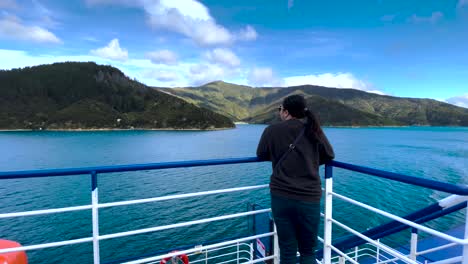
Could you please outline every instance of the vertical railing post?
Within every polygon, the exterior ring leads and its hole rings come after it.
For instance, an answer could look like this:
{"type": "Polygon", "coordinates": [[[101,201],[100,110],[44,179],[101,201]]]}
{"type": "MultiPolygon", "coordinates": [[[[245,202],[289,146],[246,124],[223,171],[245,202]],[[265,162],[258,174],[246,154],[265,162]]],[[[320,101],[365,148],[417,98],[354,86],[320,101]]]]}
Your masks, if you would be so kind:
{"type": "MultiPolygon", "coordinates": [[[[380,262],[380,247],[376,247],[376,262],[380,262]]],[[[380,239],[377,239],[377,242],[380,246],[380,239]]]]}
{"type": "Polygon", "coordinates": [[[240,255],[239,250],[240,250],[239,246],[239,242],[237,242],[237,264],[239,264],[239,259],[240,255]]]}
{"type": "Polygon", "coordinates": [[[93,250],[94,264],[98,264],[100,263],[99,242],[99,222],[98,201],[98,190],[97,175],[96,171],[92,171],[91,173],[92,179],[92,217],[93,239],[93,250]]]}
{"type": "Polygon", "coordinates": [[[274,240],[274,253],[275,257],[274,260],[274,264],[279,264],[280,262],[280,255],[279,244],[277,232],[276,224],[273,225],[274,230],[274,234],[275,233],[273,238],[274,240]]]}
{"type": "Polygon", "coordinates": [[[254,257],[254,252],[253,243],[250,243],[250,261],[253,261],[254,257]]]}
{"type": "Polygon", "coordinates": [[[341,264],[345,264],[346,259],[344,257],[340,256],[339,256],[338,260],[339,258],[339,262],[337,263],[341,264]]]}
{"type": "Polygon", "coordinates": [[[416,228],[412,228],[411,234],[410,249],[410,259],[415,260],[416,260],[417,256],[416,254],[417,252],[418,234],[418,230],[416,228]]]}
{"type": "Polygon", "coordinates": [[[325,207],[324,230],[324,239],[323,260],[323,264],[331,264],[331,254],[332,232],[332,201],[333,181],[333,175],[332,166],[326,163],[325,168],[325,207]]]}
{"type": "MultiPolygon", "coordinates": [[[[463,253],[462,264],[468,264],[468,245],[463,245],[463,253]]],[[[465,240],[468,239],[468,206],[465,213],[466,214],[465,221],[465,231],[464,238],[465,240]]]]}

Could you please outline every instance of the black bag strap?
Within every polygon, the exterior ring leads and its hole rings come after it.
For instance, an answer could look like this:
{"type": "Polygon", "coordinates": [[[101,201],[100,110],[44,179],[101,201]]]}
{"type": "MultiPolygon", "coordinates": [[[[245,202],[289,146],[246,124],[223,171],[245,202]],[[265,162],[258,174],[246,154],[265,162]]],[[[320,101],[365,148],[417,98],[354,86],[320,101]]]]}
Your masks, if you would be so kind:
{"type": "Polygon", "coordinates": [[[296,137],[295,141],[291,144],[290,144],[288,149],[281,157],[276,164],[273,171],[275,171],[290,152],[292,152],[295,148],[295,147],[304,134],[306,129],[305,125],[304,127],[301,131],[299,135],[296,137]]]}

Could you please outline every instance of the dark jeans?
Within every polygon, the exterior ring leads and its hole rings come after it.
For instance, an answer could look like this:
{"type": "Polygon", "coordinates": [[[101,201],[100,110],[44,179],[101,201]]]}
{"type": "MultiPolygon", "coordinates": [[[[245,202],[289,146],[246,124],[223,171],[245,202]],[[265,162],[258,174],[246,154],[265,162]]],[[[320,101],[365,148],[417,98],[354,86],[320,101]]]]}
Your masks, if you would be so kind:
{"type": "Polygon", "coordinates": [[[317,236],[320,220],[320,202],[308,202],[285,198],[279,196],[271,195],[271,206],[274,220],[276,225],[279,243],[280,253],[280,264],[296,264],[296,255],[299,248],[300,256],[300,264],[316,264],[315,255],[315,251],[317,243],[317,236]]]}

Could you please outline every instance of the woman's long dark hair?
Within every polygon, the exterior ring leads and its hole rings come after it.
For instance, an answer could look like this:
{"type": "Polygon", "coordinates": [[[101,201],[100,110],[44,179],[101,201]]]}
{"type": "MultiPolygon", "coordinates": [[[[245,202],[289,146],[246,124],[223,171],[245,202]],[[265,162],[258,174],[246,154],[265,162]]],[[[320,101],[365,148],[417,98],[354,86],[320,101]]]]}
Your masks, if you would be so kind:
{"type": "Polygon", "coordinates": [[[308,109],[305,98],[301,95],[297,94],[286,97],[283,101],[282,105],[284,109],[288,111],[291,116],[301,119],[306,117],[307,119],[305,126],[306,126],[306,135],[310,138],[316,138],[322,135],[323,131],[321,127],[318,119],[314,113],[309,109],[308,109]]]}

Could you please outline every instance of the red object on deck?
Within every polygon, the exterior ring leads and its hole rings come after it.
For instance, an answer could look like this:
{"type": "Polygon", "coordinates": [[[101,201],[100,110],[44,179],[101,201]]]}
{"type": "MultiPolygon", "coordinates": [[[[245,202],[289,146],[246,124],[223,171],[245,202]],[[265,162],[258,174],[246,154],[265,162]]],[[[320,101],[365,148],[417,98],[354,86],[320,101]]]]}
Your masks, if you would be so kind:
{"type": "MultiPolygon", "coordinates": [[[[23,251],[20,251],[16,252],[4,253],[0,254],[0,264],[27,264],[28,262],[26,253],[23,251]]],[[[22,245],[17,242],[8,240],[4,240],[0,239],[0,249],[12,248],[17,247],[22,247],[20,246],[22,245]]]]}
{"type": "MultiPolygon", "coordinates": [[[[178,263],[176,262],[172,262],[171,259],[177,260],[181,260],[184,264],[189,264],[189,260],[188,256],[184,254],[180,254],[180,255],[175,256],[171,258],[172,257],[169,257],[165,258],[160,261],[160,264],[173,263],[178,263]]],[[[177,252],[177,250],[173,251],[170,252],[172,253],[177,252]]],[[[0,262],[0,264],[4,264],[2,263],[0,262]]]]}

